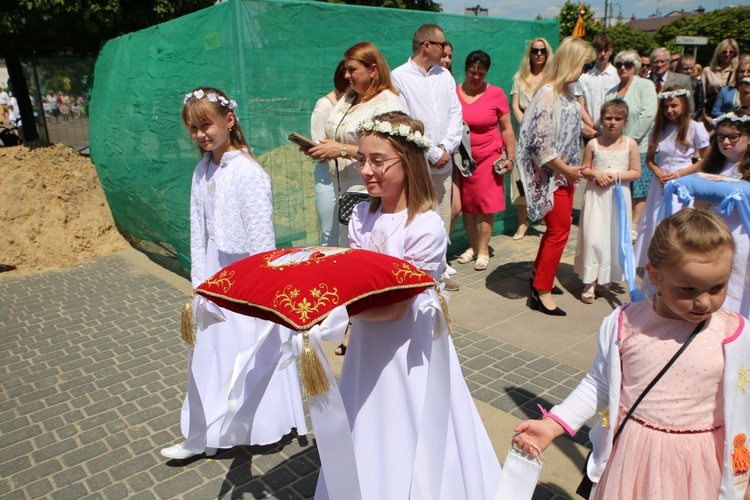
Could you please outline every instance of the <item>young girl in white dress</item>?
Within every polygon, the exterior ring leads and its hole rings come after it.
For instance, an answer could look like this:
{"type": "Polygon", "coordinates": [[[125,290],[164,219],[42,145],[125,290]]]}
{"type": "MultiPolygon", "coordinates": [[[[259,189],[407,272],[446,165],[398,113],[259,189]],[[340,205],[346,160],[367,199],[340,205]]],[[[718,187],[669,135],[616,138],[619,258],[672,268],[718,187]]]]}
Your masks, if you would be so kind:
{"type": "MultiPolygon", "coordinates": [[[[186,459],[201,453],[211,456],[219,449],[242,445],[263,445],[275,443],[296,428],[298,435],[307,433],[296,367],[292,365],[283,370],[278,370],[281,344],[289,339],[291,331],[269,322],[230,312],[199,297],[192,301],[198,328],[194,347],[188,347],[188,392],[181,412],[181,426],[185,442],[160,450],[163,456],[174,459],[186,459]]],[[[218,89],[203,87],[185,95],[182,119],[203,155],[195,170],[192,181],[190,210],[191,228],[191,279],[194,288],[228,265],[248,256],[275,248],[270,178],[250,153],[235,112],[237,104],[218,89]]]]}
{"type": "MultiPolygon", "coordinates": [[[[493,498],[499,481],[501,468],[463,377],[455,349],[446,328],[440,306],[434,307],[434,290],[428,290],[412,299],[389,306],[368,310],[353,318],[349,345],[342,369],[340,390],[350,425],[362,500],[405,500],[410,498],[483,499],[493,498]]],[[[404,259],[439,280],[447,238],[442,221],[435,209],[436,197],[423,153],[429,142],[422,137],[423,124],[400,112],[388,112],[361,123],[357,166],[372,200],[356,206],[349,224],[350,247],[375,251],[404,259]]],[[[316,495],[317,500],[329,498],[327,485],[338,479],[320,474],[316,495]]]]}
{"type": "Polygon", "coordinates": [[[607,291],[611,280],[620,281],[624,279],[619,262],[619,222],[613,186],[620,182],[626,201],[628,229],[632,221],[630,182],[639,178],[641,170],[638,146],[633,139],[623,135],[623,129],[627,122],[628,107],[624,100],[616,99],[603,104],[600,114],[604,135],[589,141],[584,152],[583,164],[593,166],[581,172],[587,181],[583,196],[574,269],[584,283],[581,301],[588,304],[594,303],[597,284],[600,291],[607,291]]]}
{"type": "MultiPolygon", "coordinates": [[[[725,223],[710,211],[687,208],[661,221],[651,241],[647,271],[657,291],[654,297],[621,306],[602,322],[594,365],[573,392],[539,420],[525,420],[513,430],[526,435],[543,451],[553,439],[565,433],[575,435],[594,415],[600,414],[588,435],[594,447],[585,467],[594,487],[589,499],[606,500],[680,499],[685,500],[750,500],[749,476],[750,456],[747,437],[750,433],[750,330],[747,319],[723,306],[734,256],[734,241],[725,223]],[[681,347],[685,348],[647,393],[648,388],[681,347]]],[[[518,442],[528,454],[536,455],[528,442],[518,442]]]]}
{"type": "MultiPolygon", "coordinates": [[[[744,183],[750,182],[750,116],[743,111],[739,110],[719,116],[713,121],[716,131],[711,140],[711,146],[707,155],[700,167],[703,172],[717,174],[739,180],[744,183]]],[[[724,306],[750,318],[750,273],[748,267],[750,259],[750,236],[736,208],[730,215],[720,214],[732,232],[736,247],[734,265],[724,306]]]]}
{"type": "MultiPolygon", "coordinates": [[[[702,158],[709,143],[709,136],[703,124],[692,120],[689,100],[690,90],[676,88],[658,94],[659,99],[658,110],[650,140],[647,155],[647,164],[654,175],[647,196],[647,202],[640,223],[635,248],[635,258],[637,267],[644,267],[648,259],[647,254],[650,241],[659,220],[659,216],[663,200],[663,185],[669,180],[694,173],[699,166],[693,164],[693,159],[697,156],[702,158]],[[659,164],[654,163],[657,151],[659,155],[659,164]]],[[[681,207],[675,199],[673,213],[681,207]]]]}

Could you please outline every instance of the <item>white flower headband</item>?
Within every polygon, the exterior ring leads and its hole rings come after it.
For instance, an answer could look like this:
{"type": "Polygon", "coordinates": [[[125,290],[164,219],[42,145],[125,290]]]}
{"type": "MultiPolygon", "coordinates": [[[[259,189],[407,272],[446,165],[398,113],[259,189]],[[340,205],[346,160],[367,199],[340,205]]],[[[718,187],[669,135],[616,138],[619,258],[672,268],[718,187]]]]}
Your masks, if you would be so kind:
{"type": "Polygon", "coordinates": [[[210,102],[214,103],[219,102],[223,106],[228,108],[233,111],[237,109],[237,104],[235,100],[229,100],[223,96],[217,94],[213,92],[207,94],[201,89],[185,94],[183,101],[183,107],[192,98],[199,100],[205,96],[210,102]]]}
{"type": "Polygon", "coordinates": [[[418,130],[412,131],[410,127],[405,124],[400,124],[394,127],[390,122],[367,119],[360,122],[356,129],[357,134],[373,131],[392,136],[396,136],[405,137],[407,141],[415,144],[424,151],[428,151],[431,146],[431,141],[418,130]]]}
{"type": "Polygon", "coordinates": [[[717,127],[721,122],[728,120],[732,122],[741,122],[743,123],[750,122],[750,116],[744,116],[740,117],[733,112],[731,110],[730,112],[723,114],[716,118],[712,120],[713,127],[717,127]]]}
{"type": "Polygon", "coordinates": [[[676,90],[661,92],[657,95],[659,99],[671,99],[680,96],[684,96],[689,97],[691,94],[689,90],[685,89],[676,90]]]}

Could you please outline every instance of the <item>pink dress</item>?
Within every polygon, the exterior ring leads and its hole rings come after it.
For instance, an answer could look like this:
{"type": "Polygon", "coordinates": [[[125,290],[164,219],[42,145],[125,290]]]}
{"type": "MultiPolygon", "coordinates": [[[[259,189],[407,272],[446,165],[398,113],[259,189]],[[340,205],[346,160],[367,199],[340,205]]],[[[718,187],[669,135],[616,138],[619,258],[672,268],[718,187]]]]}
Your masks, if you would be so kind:
{"type": "Polygon", "coordinates": [[[477,164],[477,169],[471,177],[466,178],[459,176],[459,185],[461,196],[462,210],[469,213],[492,214],[505,210],[504,176],[498,176],[493,171],[492,165],[500,156],[504,148],[502,137],[499,130],[499,118],[510,111],[506,96],[501,88],[488,84],[486,90],[478,99],[471,103],[465,102],[460,93],[460,86],[455,87],[462,107],[463,119],[470,128],[471,150],[472,156],[477,164]]]}
{"type": "MultiPolygon", "coordinates": [[[[595,499],[662,499],[701,500],[718,498],[723,461],[724,432],[723,397],[722,385],[724,362],[722,342],[739,327],[739,316],[723,307],[714,314],[704,328],[642,401],[617,440],[602,477],[596,488],[595,499]]],[[[620,421],[647,386],[675,353],[697,325],[680,320],[667,319],[654,312],[649,301],[641,301],[630,306],[624,314],[621,347],[622,377],[620,421]]]]}

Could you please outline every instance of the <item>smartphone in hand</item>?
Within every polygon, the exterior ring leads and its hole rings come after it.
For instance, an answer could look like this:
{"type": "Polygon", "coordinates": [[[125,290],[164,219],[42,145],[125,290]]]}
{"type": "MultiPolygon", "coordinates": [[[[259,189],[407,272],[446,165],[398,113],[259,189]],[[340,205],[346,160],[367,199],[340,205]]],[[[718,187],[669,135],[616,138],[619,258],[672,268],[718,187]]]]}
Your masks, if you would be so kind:
{"type": "Polygon", "coordinates": [[[317,145],[310,139],[302,135],[295,132],[288,136],[288,140],[298,145],[303,148],[308,149],[317,145]]]}

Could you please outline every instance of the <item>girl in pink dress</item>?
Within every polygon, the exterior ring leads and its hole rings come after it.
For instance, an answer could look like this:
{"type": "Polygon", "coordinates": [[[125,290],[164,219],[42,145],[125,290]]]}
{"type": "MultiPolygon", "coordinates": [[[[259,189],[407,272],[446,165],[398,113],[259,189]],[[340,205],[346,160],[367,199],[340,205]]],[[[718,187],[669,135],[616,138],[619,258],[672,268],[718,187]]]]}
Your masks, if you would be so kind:
{"type": "MultiPolygon", "coordinates": [[[[734,256],[734,239],[724,222],[710,211],[686,208],[660,223],[649,246],[647,272],[657,291],[653,298],[622,306],[604,320],[599,336],[599,348],[591,371],[565,401],[544,415],[542,420],[521,422],[514,430],[531,438],[544,451],[554,438],[566,432],[572,435],[599,411],[603,415],[588,433],[594,448],[585,468],[594,485],[590,499],[749,499],[747,436],[750,429],[750,336],[745,318],[723,307],[734,256]],[[641,401],[628,420],[623,419],[660,371],[695,331],[695,337],[641,401]]],[[[530,454],[536,454],[529,445],[518,442],[530,454]]]]}

